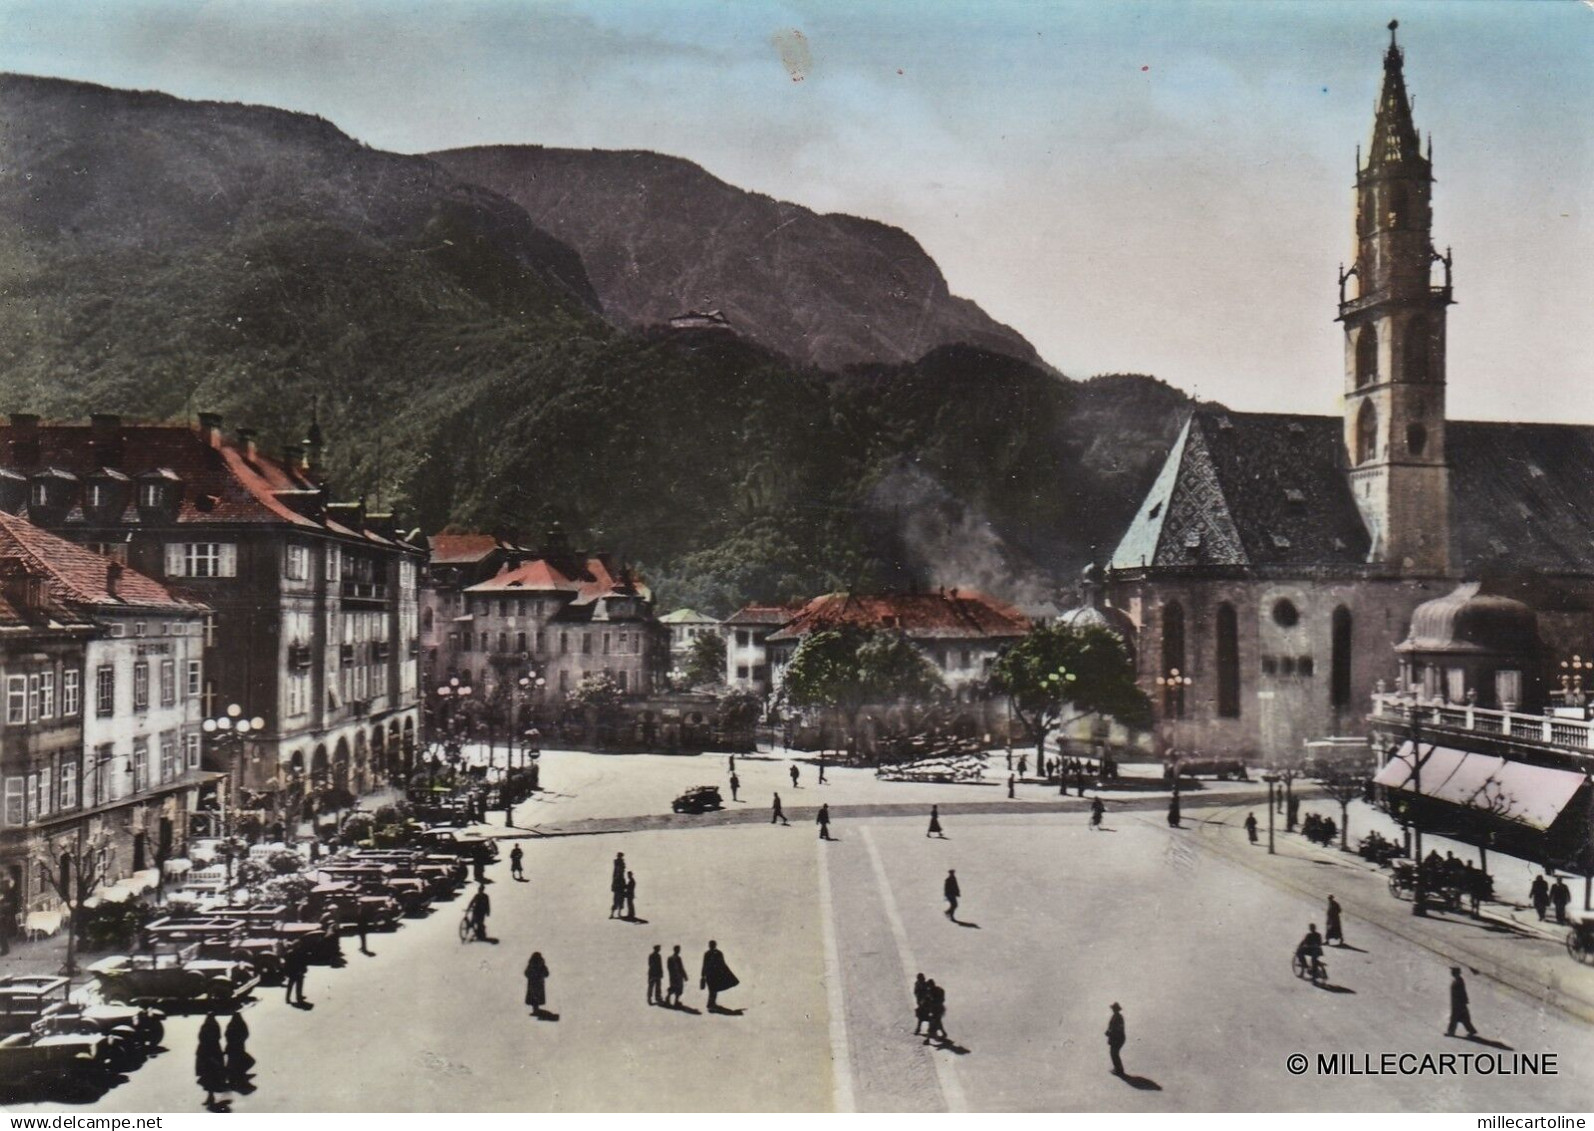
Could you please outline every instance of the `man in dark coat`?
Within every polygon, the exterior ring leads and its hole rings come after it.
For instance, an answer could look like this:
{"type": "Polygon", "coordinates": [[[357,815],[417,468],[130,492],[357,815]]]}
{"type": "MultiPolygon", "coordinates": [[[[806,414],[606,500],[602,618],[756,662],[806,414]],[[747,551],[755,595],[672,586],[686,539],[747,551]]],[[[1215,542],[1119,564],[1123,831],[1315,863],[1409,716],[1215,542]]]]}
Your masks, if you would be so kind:
{"type": "Polygon", "coordinates": [[[1451,967],[1452,980],[1450,988],[1450,1013],[1446,1036],[1454,1036],[1456,1027],[1460,1025],[1466,1029],[1468,1038],[1475,1037],[1477,1032],[1470,1018],[1469,1000],[1467,988],[1460,967],[1451,967]]]}
{"type": "Polygon", "coordinates": [[[1330,894],[1327,906],[1325,928],[1325,941],[1329,943],[1337,943],[1342,946],[1345,944],[1341,916],[1342,910],[1335,897],[1330,894]]]}
{"type": "Polygon", "coordinates": [[[819,828],[819,839],[827,841],[831,839],[829,832],[830,817],[827,803],[821,805],[816,817],[816,823],[819,828]]]}
{"type": "Polygon", "coordinates": [[[1174,795],[1170,800],[1167,817],[1169,826],[1173,828],[1181,828],[1181,820],[1180,801],[1178,796],[1174,795]]]}
{"type": "Polygon", "coordinates": [[[717,941],[711,940],[703,957],[700,975],[700,989],[705,989],[708,995],[706,1008],[710,1013],[718,1010],[717,995],[738,985],[739,981],[728,966],[722,952],[717,947],[717,941]]]}
{"type": "Polygon", "coordinates": [[[1010,773],[1007,780],[1007,794],[1009,799],[1015,798],[1015,776],[1010,773]]]}
{"type": "Polygon", "coordinates": [[[663,988],[664,962],[660,945],[656,943],[647,959],[647,1005],[665,1005],[663,988]]]}
{"type": "Polygon", "coordinates": [[[304,954],[298,950],[291,950],[284,959],[285,1003],[302,1006],[306,1004],[304,990],[304,984],[308,966],[308,962],[304,954]]]}
{"type": "Polygon", "coordinates": [[[961,893],[959,883],[956,877],[955,870],[949,870],[943,886],[944,890],[944,896],[948,905],[945,913],[948,918],[954,920],[961,893]]]}
{"type": "Polygon", "coordinates": [[[784,816],[781,800],[777,792],[773,796],[771,824],[778,822],[784,825],[789,825],[789,821],[784,816]]]}
{"type": "Polygon", "coordinates": [[[614,918],[618,917],[623,913],[626,876],[626,867],[623,853],[617,853],[613,863],[611,878],[611,906],[609,917],[614,918]]]}
{"type": "Polygon", "coordinates": [[[1100,797],[1095,797],[1092,801],[1090,822],[1089,826],[1092,831],[1098,830],[1102,825],[1105,809],[1104,804],[1100,797]]]}
{"type": "Polygon", "coordinates": [[[1550,899],[1554,909],[1557,923],[1565,925],[1566,921],[1566,912],[1571,899],[1571,893],[1563,877],[1558,875],[1550,891],[1550,899]]]}
{"type": "Polygon", "coordinates": [[[945,990],[933,980],[927,980],[925,988],[925,1010],[927,1025],[923,1044],[928,1045],[934,1040],[949,1043],[944,1024],[946,1009],[945,990]]]}
{"type": "Polygon", "coordinates": [[[1250,843],[1254,844],[1258,843],[1258,823],[1255,817],[1254,813],[1248,813],[1244,825],[1250,843]]]}
{"type": "Polygon", "coordinates": [[[662,1004],[669,1007],[681,1008],[681,998],[687,979],[687,972],[680,951],[680,945],[675,945],[667,961],[668,983],[667,993],[662,1004]]]}
{"type": "Polygon", "coordinates": [[[627,871],[625,885],[623,891],[625,902],[625,919],[630,920],[636,920],[635,902],[636,884],[634,873],[627,871]]]}
{"type": "Polygon", "coordinates": [[[737,794],[740,784],[740,780],[734,770],[730,773],[729,780],[729,785],[732,796],[733,802],[739,800],[737,794]]]}
{"type": "Polygon", "coordinates": [[[525,877],[523,869],[524,850],[518,842],[512,849],[510,854],[511,876],[513,880],[524,881],[525,877]]]}
{"type": "Polygon", "coordinates": [[[799,771],[797,765],[793,764],[789,767],[790,778],[794,789],[799,788],[798,782],[799,780],[799,771]]]}
{"type": "Polygon", "coordinates": [[[1124,1018],[1119,1003],[1114,1002],[1111,1006],[1111,1014],[1105,1034],[1113,1067],[1111,1071],[1114,1075],[1124,1076],[1125,1072],[1121,1058],[1121,1051],[1126,1042],[1126,1031],[1124,1018]]]}
{"type": "Polygon", "coordinates": [[[1535,877],[1530,888],[1530,900],[1540,921],[1544,921],[1550,901],[1549,888],[1545,875],[1541,874],[1535,877]]]}

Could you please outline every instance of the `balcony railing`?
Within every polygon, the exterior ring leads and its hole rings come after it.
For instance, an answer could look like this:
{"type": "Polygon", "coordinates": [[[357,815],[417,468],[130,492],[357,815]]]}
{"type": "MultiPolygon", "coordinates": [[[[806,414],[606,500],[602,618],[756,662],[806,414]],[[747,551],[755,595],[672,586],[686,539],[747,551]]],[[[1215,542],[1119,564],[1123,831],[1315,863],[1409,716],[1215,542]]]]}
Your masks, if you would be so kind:
{"type": "Polygon", "coordinates": [[[1371,721],[1409,725],[1415,712],[1418,724],[1480,733],[1507,739],[1538,743],[1594,753],[1594,722],[1582,708],[1563,709],[1563,714],[1548,715],[1488,709],[1471,706],[1439,703],[1420,703],[1409,696],[1389,694],[1374,694],[1371,721]]]}
{"type": "Polygon", "coordinates": [[[346,599],[353,599],[377,601],[385,601],[387,596],[387,587],[385,583],[365,582],[345,579],[342,583],[342,596],[346,599]]]}

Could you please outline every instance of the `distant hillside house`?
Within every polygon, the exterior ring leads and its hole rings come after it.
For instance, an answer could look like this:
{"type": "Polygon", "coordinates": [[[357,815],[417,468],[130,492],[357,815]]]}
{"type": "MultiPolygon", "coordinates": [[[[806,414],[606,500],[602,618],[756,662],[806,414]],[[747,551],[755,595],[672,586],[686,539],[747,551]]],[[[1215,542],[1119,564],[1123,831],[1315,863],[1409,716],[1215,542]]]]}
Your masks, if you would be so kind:
{"type": "Polygon", "coordinates": [[[727,644],[726,665],[726,684],[733,689],[748,690],[765,696],[771,692],[769,660],[765,643],[770,635],[792,618],[799,610],[797,606],[781,605],[747,605],[722,622],[727,644]]]}
{"type": "Polygon", "coordinates": [[[1025,635],[1031,625],[1028,618],[1012,607],[978,592],[953,588],[923,593],[890,593],[875,595],[832,593],[812,599],[800,611],[766,639],[774,691],[779,692],[785,669],[804,638],[815,632],[845,626],[899,632],[911,642],[937,670],[955,696],[966,700],[989,676],[993,664],[1000,652],[1025,635]]]}
{"type": "Polygon", "coordinates": [[[672,670],[684,670],[689,662],[697,639],[705,635],[722,635],[721,621],[689,609],[678,609],[659,618],[661,624],[668,628],[670,666],[672,670]]]}
{"type": "MultiPolygon", "coordinates": [[[[1364,733],[1367,704],[1378,680],[1399,685],[1397,652],[1418,606],[1452,592],[1460,580],[1487,579],[1493,592],[1527,601],[1538,613],[1550,663],[1588,647],[1594,624],[1594,427],[1450,421],[1446,415],[1446,309],[1452,302],[1450,260],[1432,245],[1432,166],[1419,145],[1404,84],[1402,51],[1390,42],[1369,151],[1357,174],[1356,262],[1342,273],[1338,319],[1344,326],[1343,415],[1334,417],[1201,410],[1193,413],[1109,561],[1107,596],[1135,624],[1139,678],[1154,701],[1162,747],[1294,762],[1308,739],[1364,733]]],[[[1454,673],[1428,674],[1427,696],[1494,701],[1496,688],[1471,686],[1463,664],[1454,673]]]]}
{"type": "Polygon", "coordinates": [[[529,552],[495,535],[474,533],[439,533],[427,539],[430,552],[419,595],[422,680],[425,688],[435,688],[458,665],[455,655],[459,650],[457,619],[465,615],[465,590],[498,574],[514,556],[529,552]]]}
{"type": "Polygon", "coordinates": [[[668,663],[668,636],[654,616],[651,592],[638,576],[618,566],[609,554],[572,551],[567,538],[555,529],[539,552],[511,550],[498,573],[462,589],[462,612],[450,620],[439,660],[442,678],[457,678],[473,687],[478,696],[492,697],[502,685],[505,695],[528,672],[546,681],[535,701],[516,704],[526,718],[562,704],[563,697],[590,674],[607,673],[629,698],[649,694],[659,683],[668,663]]]}

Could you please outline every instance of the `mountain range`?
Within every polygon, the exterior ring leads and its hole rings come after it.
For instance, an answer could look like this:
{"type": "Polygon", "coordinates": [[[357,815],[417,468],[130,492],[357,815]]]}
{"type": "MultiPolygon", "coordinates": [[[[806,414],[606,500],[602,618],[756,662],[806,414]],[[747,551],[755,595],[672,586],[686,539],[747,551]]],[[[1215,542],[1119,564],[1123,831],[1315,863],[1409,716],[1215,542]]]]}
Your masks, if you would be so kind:
{"type": "Polygon", "coordinates": [[[257,429],[268,446],[298,441],[315,413],[330,441],[328,468],[342,495],[363,493],[429,532],[453,524],[530,537],[553,519],[641,565],[667,603],[693,603],[708,611],[851,586],[976,584],[1038,606],[1119,532],[1171,443],[1189,399],[1157,380],[1129,375],[1075,382],[1048,369],[1023,337],[949,291],[939,269],[907,233],[866,219],[822,214],[734,188],[678,157],[513,146],[409,156],[372,149],[311,115],[10,74],[0,77],[0,408],[74,419],[95,410],[165,420],[211,409],[257,429]],[[722,312],[724,329],[672,329],[671,319],[690,310],[722,312]]]}

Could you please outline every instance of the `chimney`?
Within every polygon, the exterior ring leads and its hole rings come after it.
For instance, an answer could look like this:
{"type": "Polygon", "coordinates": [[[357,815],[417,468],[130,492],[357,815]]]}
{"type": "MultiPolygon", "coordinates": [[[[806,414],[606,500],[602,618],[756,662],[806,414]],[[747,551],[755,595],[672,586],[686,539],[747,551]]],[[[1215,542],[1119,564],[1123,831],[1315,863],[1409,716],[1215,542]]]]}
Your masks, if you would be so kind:
{"type": "Polygon", "coordinates": [[[19,466],[26,467],[37,464],[40,459],[40,444],[38,429],[40,419],[37,414],[27,413],[13,413],[10,418],[12,434],[10,443],[11,453],[11,462],[19,466]]]}
{"type": "Polygon", "coordinates": [[[120,430],[123,422],[120,414],[96,413],[91,415],[91,441],[96,463],[104,467],[115,467],[120,464],[122,456],[120,430]]]}
{"type": "Polygon", "coordinates": [[[256,430],[252,428],[240,428],[237,432],[237,439],[239,446],[243,449],[246,460],[251,463],[257,462],[258,456],[258,449],[256,439],[256,430]]]}
{"type": "Polygon", "coordinates": [[[106,567],[106,589],[109,596],[113,599],[119,599],[118,586],[125,567],[119,562],[114,560],[109,560],[106,567]]]}
{"type": "Polygon", "coordinates": [[[222,441],[222,418],[220,414],[209,412],[198,413],[199,430],[201,437],[206,444],[213,448],[220,448],[222,441]]]}
{"type": "Polygon", "coordinates": [[[312,423],[303,444],[305,455],[304,467],[307,475],[312,479],[319,481],[323,473],[322,461],[324,446],[324,440],[317,413],[313,414],[312,423]]]}

